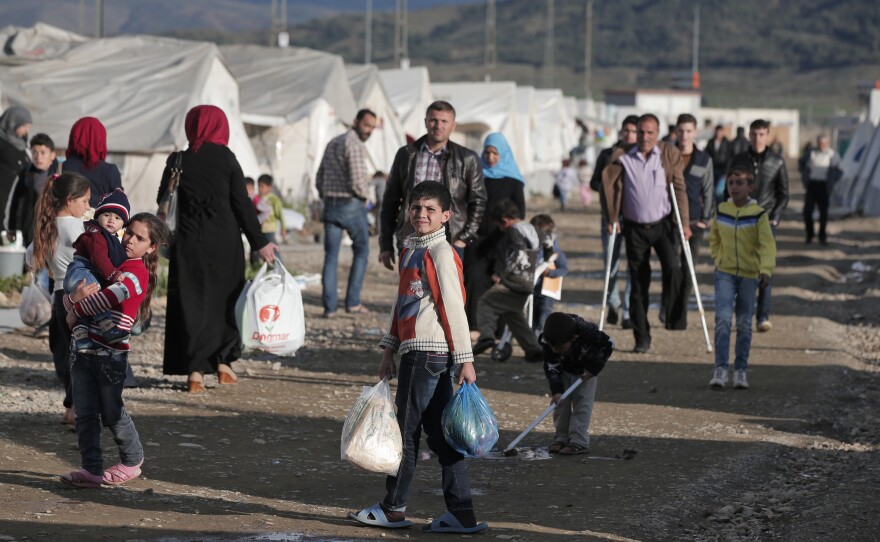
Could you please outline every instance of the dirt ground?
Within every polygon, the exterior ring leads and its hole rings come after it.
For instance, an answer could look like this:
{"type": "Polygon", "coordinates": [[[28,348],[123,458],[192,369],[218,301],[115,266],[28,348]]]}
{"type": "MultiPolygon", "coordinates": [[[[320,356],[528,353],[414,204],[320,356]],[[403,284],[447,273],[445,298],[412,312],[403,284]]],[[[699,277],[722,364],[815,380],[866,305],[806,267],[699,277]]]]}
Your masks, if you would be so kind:
{"type": "MultiPolygon", "coordinates": [[[[647,355],[632,354],[632,332],[608,326],[619,347],[601,376],[591,430],[592,455],[539,460],[541,456],[468,461],[478,517],[491,525],[485,534],[466,537],[369,529],[344,519],[347,512],[379,501],[383,493],[383,476],[359,471],[339,459],[339,437],[344,417],[363,386],[374,383],[380,355],[375,345],[386,323],[397,276],[377,265],[374,239],[364,295],[372,314],[321,320],[320,286],[306,289],[307,345],[293,358],[251,357],[235,364],[241,376],[239,386],[213,386],[204,396],[184,393],[184,378],[161,375],[162,302],[152,329],[134,341],[131,362],[142,386],[124,393],[146,449],[144,476],[122,488],[77,491],[61,485],[58,476],[79,466],[75,435],[58,423],[62,400],[45,341],[24,330],[0,337],[0,540],[332,540],[493,538],[517,541],[590,540],[799,540],[876,540],[880,517],[880,382],[877,371],[880,354],[880,219],[849,218],[831,223],[829,245],[804,245],[799,217],[802,198],[796,194],[781,228],[771,333],[754,334],[747,391],[708,389],[713,357],[707,353],[696,306],[691,308],[688,331],[665,331],[657,320],[658,279],[652,286],[653,350],[647,355]],[[631,460],[622,459],[624,449],[637,452],[631,460]]],[[[548,405],[547,384],[539,364],[526,364],[518,350],[506,364],[477,358],[478,383],[499,418],[502,448],[548,405]]],[[[589,208],[555,215],[572,272],[566,279],[563,308],[597,320],[603,280],[596,202],[589,208]]],[[[419,525],[443,512],[438,467],[434,458],[420,462],[408,514],[419,525]]],[[[306,272],[321,271],[322,247],[302,242],[284,248],[289,267],[306,272]]],[[[712,335],[712,270],[706,249],[697,270],[712,335]]],[[[553,434],[549,418],[523,441],[527,447],[547,446],[553,434]]],[[[109,434],[104,432],[105,464],[116,463],[116,453],[109,434]]],[[[532,199],[529,211],[554,210],[549,200],[532,199]]]]}

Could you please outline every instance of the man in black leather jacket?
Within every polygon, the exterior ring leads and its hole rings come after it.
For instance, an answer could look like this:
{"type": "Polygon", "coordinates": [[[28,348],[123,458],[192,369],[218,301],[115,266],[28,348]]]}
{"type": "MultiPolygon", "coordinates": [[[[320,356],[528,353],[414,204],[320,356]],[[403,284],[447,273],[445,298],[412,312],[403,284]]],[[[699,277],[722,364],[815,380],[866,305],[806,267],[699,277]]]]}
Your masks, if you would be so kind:
{"type": "MultiPolygon", "coordinates": [[[[784,159],[781,155],[774,153],[769,147],[769,122],[759,118],[751,123],[749,132],[750,146],[748,150],[734,157],[731,163],[731,168],[737,164],[744,163],[752,167],[755,173],[756,184],[752,196],[763,209],[768,213],[772,231],[775,239],[781,214],[786,207],[789,200],[789,181],[784,159]]],[[[769,318],[772,287],[772,282],[758,290],[758,305],[756,313],[758,332],[766,332],[773,328],[769,318]]]]}
{"type": "Polygon", "coordinates": [[[476,152],[448,140],[455,127],[455,109],[446,101],[436,101],[428,107],[425,121],[427,134],[414,142],[399,149],[389,173],[380,216],[379,261],[389,269],[393,269],[395,261],[394,239],[396,238],[398,253],[403,247],[402,243],[412,230],[407,219],[409,193],[415,184],[429,180],[442,182],[452,193],[452,216],[448,224],[452,242],[460,256],[465,246],[476,239],[479,226],[486,208],[487,195],[482,172],[482,164],[476,152]]]}

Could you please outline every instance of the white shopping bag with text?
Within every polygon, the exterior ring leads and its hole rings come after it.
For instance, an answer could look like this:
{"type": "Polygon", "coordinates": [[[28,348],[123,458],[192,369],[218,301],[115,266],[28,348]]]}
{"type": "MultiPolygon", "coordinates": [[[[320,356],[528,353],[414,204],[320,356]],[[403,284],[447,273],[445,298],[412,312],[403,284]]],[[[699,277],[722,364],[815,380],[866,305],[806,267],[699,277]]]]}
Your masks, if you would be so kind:
{"type": "Polygon", "coordinates": [[[303,304],[299,285],[277,259],[275,265],[270,271],[267,264],[263,265],[253,280],[246,285],[236,305],[236,317],[244,349],[264,351],[278,355],[292,355],[304,344],[305,332],[303,304]]]}

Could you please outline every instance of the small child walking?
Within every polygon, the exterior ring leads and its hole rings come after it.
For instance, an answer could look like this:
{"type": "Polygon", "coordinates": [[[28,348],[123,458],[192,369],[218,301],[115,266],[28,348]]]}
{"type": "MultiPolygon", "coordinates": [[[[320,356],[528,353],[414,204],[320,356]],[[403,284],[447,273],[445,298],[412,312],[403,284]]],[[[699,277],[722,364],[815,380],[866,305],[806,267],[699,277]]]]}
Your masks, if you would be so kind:
{"type": "MultiPolygon", "coordinates": [[[[64,289],[67,294],[71,294],[81,282],[105,287],[123,278],[122,272],[119,268],[127,259],[126,252],[121,243],[117,234],[128,222],[130,210],[128,199],[120,188],[102,196],[95,210],[94,217],[84,223],[84,231],[73,244],[75,252],[64,279],[64,289]]],[[[122,320],[117,324],[111,316],[110,311],[104,310],[90,318],[80,319],[72,330],[76,350],[85,350],[93,346],[88,337],[90,329],[94,332],[100,333],[106,343],[111,344],[122,340],[128,336],[133,322],[122,320]]]]}
{"type": "Polygon", "coordinates": [[[532,328],[539,336],[542,331],[547,318],[553,311],[556,299],[543,295],[544,278],[559,278],[565,276],[568,272],[567,259],[557,240],[555,233],[555,223],[551,216],[546,214],[538,214],[533,217],[530,222],[538,232],[542,242],[543,250],[539,251],[535,266],[540,266],[543,262],[548,261],[554,254],[556,257],[552,265],[546,269],[536,282],[533,294],[533,317],[532,328]]]}
{"type": "Polygon", "coordinates": [[[574,314],[555,312],[548,316],[543,333],[539,338],[544,354],[544,371],[550,385],[551,403],[558,405],[552,415],[556,434],[548,452],[563,455],[575,455],[589,453],[590,449],[589,430],[597,386],[597,377],[613,353],[614,344],[610,337],[593,324],[574,314]],[[560,402],[562,393],[579,379],[585,381],[564,400],[560,402]]]}
{"type": "Polygon", "coordinates": [[[754,172],[748,167],[734,165],[727,178],[727,189],[731,199],[721,203],[710,228],[710,251],[715,264],[715,367],[709,385],[714,388],[725,388],[728,378],[732,314],[736,313],[736,336],[733,387],[737,389],[748,389],[747,371],[752,335],[752,325],[758,288],[766,287],[775,268],[776,246],[767,213],[750,195],[755,188],[754,172]]]}
{"type": "MultiPolygon", "coordinates": [[[[61,482],[79,488],[98,488],[103,484],[118,485],[140,476],[144,457],[143,449],[134,423],[124,407],[122,391],[128,365],[129,337],[110,342],[91,325],[89,337],[94,344],[91,349],[73,351],[71,361],[72,394],[77,413],[75,424],[82,465],[81,469],[61,476],[61,482]],[[100,441],[102,424],[110,429],[119,448],[121,462],[104,471],[100,441]]],[[[64,295],[68,326],[73,327],[79,319],[95,315],[110,308],[117,326],[130,326],[136,319],[144,320],[149,313],[151,297],[157,284],[158,250],[169,242],[170,234],[165,224],[155,216],[147,213],[141,213],[132,217],[123,238],[122,245],[128,258],[119,268],[123,278],[100,291],[96,284],[79,284],[71,294],[64,295]]]]}
{"type": "Polygon", "coordinates": [[[444,438],[441,423],[442,412],[453,395],[453,381],[472,383],[476,381],[467,319],[464,308],[465,295],[461,260],[446,238],[445,225],[451,215],[451,195],[442,183],[427,180],[415,186],[410,194],[409,218],[414,231],[407,240],[400,258],[400,282],[389,331],[379,343],[385,352],[379,367],[379,379],[397,376],[396,414],[403,441],[403,458],[397,474],[386,478],[386,494],[382,502],[350,514],[349,518],[366,525],[387,528],[404,528],[413,525],[405,517],[411,484],[414,478],[422,430],[426,432],[428,446],[437,454],[442,471],[442,487],[447,511],[422,528],[426,532],[453,533],[476,533],[487,528],[486,524],[476,522],[464,456],[451,447],[444,438]],[[400,367],[395,366],[394,353],[400,354],[400,367]]]}

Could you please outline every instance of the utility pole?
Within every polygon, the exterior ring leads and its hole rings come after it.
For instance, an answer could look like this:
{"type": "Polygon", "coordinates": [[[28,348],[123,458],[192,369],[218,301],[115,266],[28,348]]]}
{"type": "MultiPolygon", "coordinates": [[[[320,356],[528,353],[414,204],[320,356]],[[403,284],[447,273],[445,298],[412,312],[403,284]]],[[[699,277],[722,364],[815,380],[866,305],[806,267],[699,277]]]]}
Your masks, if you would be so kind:
{"type": "Polygon", "coordinates": [[[592,100],[591,87],[591,60],[592,38],[592,22],[593,0],[587,0],[586,4],[585,23],[584,80],[584,94],[586,100],[592,100]]]}
{"type": "Polygon", "coordinates": [[[408,55],[408,27],[407,0],[396,0],[395,36],[394,47],[394,59],[398,62],[401,69],[405,69],[409,68],[410,61],[408,55]]]}
{"type": "Polygon", "coordinates": [[[269,47],[275,46],[284,48],[289,46],[289,35],[287,31],[287,0],[272,0],[271,5],[271,16],[269,40],[269,47]]]}
{"type": "Polygon", "coordinates": [[[547,0],[547,12],[545,46],[544,58],[545,84],[548,88],[552,88],[554,84],[555,48],[554,30],[555,12],[555,0],[547,0]]]}
{"type": "Polygon", "coordinates": [[[79,28],[78,33],[85,36],[87,30],[86,27],[86,15],[87,9],[86,4],[86,0],[80,0],[79,3],[78,24],[79,28]]]}
{"type": "Polygon", "coordinates": [[[699,12],[699,5],[698,2],[695,6],[694,23],[694,31],[692,57],[692,89],[700,89],[700,80],[698,59],[699,53],[699,27],[700,23],[699,12]]]}
{"type": "Polygon", "coordinates": [[[100,39],[104,37],[104,0],[96,0],[96,38],[100,39]]]}
{"type": "Polygon", "coordinates": [[[366,11],[365,34],[365,43],[364,64],[371,64],[372,34],[372,16],[373,4],[372,0],[366,0],[366,11]]]}
{"type": "Polygon", "coordinates": [[[485,75],[485,81],[491,81],[497,61],[496,42],[496,4],[495,0],[487,0],[487,13],[485,35],[485,51],[484,55],[485,75]]]}

